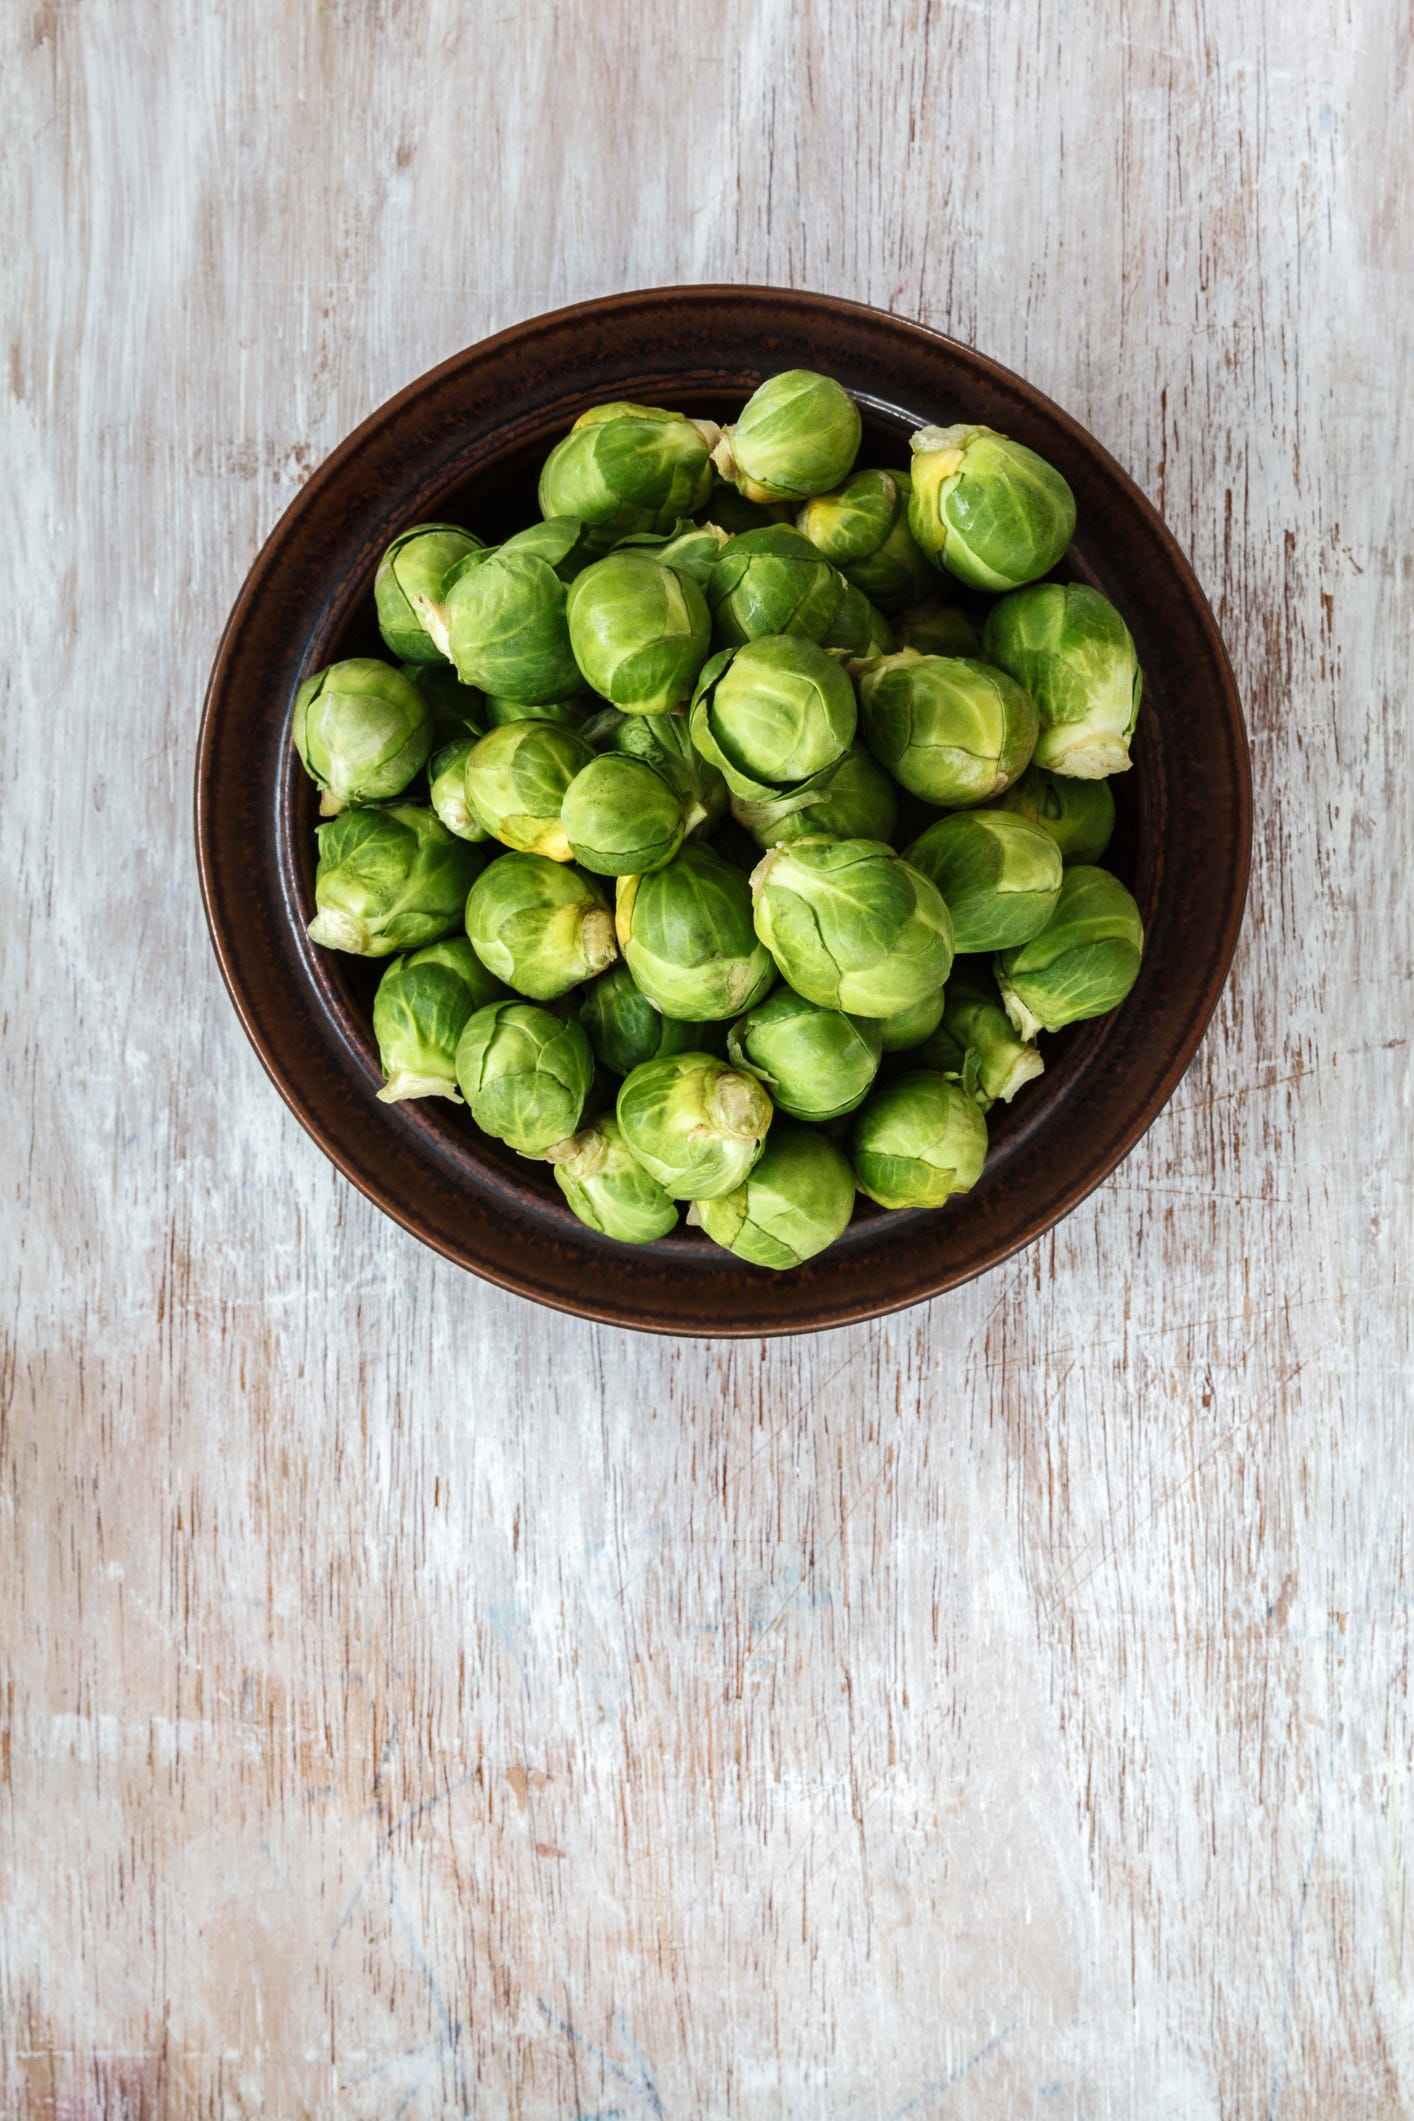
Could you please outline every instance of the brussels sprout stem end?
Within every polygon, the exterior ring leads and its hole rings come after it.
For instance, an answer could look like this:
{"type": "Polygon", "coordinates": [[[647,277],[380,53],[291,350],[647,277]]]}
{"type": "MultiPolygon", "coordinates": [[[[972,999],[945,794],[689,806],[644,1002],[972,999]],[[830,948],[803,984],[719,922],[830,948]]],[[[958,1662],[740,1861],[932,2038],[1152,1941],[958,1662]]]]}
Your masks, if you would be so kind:
{"type": "Polygon", "coordinates": [[[308,925],[307,934],[312,941],[324,947],[363,954],[367,936],[365,924],[355,917],[339,909],[326,908],[321,910],[308,925]]]}
{"type": "Polygon", "coordinates": [[[454,1082],[449,1083],[445,1078],[420,1074],[406,1070],[396,1070],[377,1094],[379,1100],[389,1103],[432,1096],[443,1096],[458,1104],[465,1102],[454,1082]]]}
{"type": "Polygon", "coordinates": [[[1020,1038],[1028,1043],[1034,1042],[1044,1027],[1042,1021],[1031,1012],[1012,987],[1006,975],[998,964],[996,971],[998,991],[1007,1015],[1020,1038]]]}

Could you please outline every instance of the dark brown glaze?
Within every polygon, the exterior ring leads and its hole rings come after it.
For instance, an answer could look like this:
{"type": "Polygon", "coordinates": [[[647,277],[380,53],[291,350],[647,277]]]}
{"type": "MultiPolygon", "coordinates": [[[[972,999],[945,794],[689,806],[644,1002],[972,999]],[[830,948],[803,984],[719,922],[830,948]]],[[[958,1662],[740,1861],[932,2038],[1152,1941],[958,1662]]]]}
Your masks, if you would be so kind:
{"type": "Polygon", "coordinates": [[[912,323],[831,297],[767,288],[695,287],[632,293],[541,316],[467,350],[414,383],[371,417],[316,471],[261,550],[224,631],[208,688],[196,768],[196,839],[204,902],[221,973],[261,1062],[300,1121],[353,1183],[424,1242],[489,1280],[554,1307],[621,1325],[687,1336],[755,1336],[824,1329],[916,1304],[986,1270],[1048,1230],[1112,1171],[1165,1105],[1193,1055],[1225,981],[1241,920],[1250,852],[1251,794],[1245,731],[1232,675],[1209,607],[1170,533],[1125,473],[1072,419],[1022,380],[970,350],[912,323]],[[598,1239],[569,1214],[547,1169],[509,1156],[442,1099],[384,1107],[369,1007],[379,968],[310,946],[315,798],[288,741],[293,696],[303,676],[339,654],[379,651],[370,593],[378,555],[395,532],[420,519],[460,520],[492,539],[535,517],[535,471],[551,444],[586,406],[619,396],[730,417],[763,376],[792,365],[821,369],[854,391],[866,423],[861,462],[907,463],[907,435],[918,424],[976,420],[1018,437],[1057,465],[1076,492],[1079,530],[1062,572],[1095,583],[1123,610],[1148,680],[1132,772],[1116,785],[1120,819],[1110,862],[1134,890],[1147,926],[1146,960],[1131,998],[1113,1016],[1046,1041],[1047,1073],[993,1116],[989,1163],[975,1191],[937,1212],[885,1215],[863,1202],[846,1237],[806,1266],[784,1276],[746,1266],[688,1229],[636,1249],[598,1239]]]}

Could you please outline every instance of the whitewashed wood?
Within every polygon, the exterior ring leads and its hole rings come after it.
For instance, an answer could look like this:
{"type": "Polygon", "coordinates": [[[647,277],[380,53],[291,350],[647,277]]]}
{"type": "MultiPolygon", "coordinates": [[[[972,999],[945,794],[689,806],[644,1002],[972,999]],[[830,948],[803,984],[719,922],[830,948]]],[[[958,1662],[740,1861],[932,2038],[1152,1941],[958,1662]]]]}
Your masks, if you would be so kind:
{"type": "Polygon", "coordinates": [[[195,0],[38,0],[4,10],[6,411],[4,1165],[0,2009],[6,2115],[692,2116],[1362,2117],[1414,2113],[1409,1837],[1410,693],[1411,19],[1395,0],[1167,4],[742,0],[196,6],[195,0]],[[1086,422],[1162,505],[1215,601],[1249,706],[1259,814],[1252,903],[1229,994],[1174,1104],[1110,1183],[1043,1243],[966,1290],[887,1324],[770,1346],[669,1345],[548,1316],[429,1257],[338,1179],[265,1082],[218,984],[198,908],[187,811],[198,705],[218,629],[257,545],[313,465],[383,397],[458,347],[538,309],[615,288],[716,277],[818,286],[920,316],[1021,370],[1086,422]]]}

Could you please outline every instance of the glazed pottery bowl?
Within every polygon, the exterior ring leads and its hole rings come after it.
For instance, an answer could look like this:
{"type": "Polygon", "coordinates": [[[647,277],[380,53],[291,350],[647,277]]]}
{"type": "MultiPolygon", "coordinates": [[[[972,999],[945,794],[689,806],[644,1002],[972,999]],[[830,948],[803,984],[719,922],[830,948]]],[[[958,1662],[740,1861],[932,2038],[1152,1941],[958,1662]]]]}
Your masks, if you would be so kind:
{"type": "Polygon", "coordinates": [[[1193,1054],[1227,975],[1242,912],[1250,843],[1250,783],[1241,711],[1220,637],[1198,584],[1164,524],[1117,464],[1066,414],[1023,381],[962,345],[899,318],[830,297],[764,288],[694,287],[627,294],[538,317],[468,349],[407,387],[347,439],[308,481],[259,554],[222,636],[208,692],[196,774],[196,829],[202,892],[222,975],[268,1074],[303,1125],[359,1189],[423,1241],[477,1274],[550,1306],[614,1323],[681,1335],[764,1335],[827,1328],[921,1302],[987,1269],[1048,1230],[1115,1168],[1166,1103],[1193,1054]],[[370,1003],[382,966],[310,945],[317,797],[289,742],[293,696],[306,674],[337,657],[380,652],[371,590],[379,553],[400,529],[426,519],[460,521],[491,542],[536,519],[535,478],[548,449],[586,407],[612,398],[662,404],[727,420],[766,375],[796,365],[830,373],[856,395],[866,431],[859,462],[906,466],[908,434],[918,425],[977,421],[1019,438],[1056,465],[1075,491],[1079,527],[1059,576],[1093,583],[1116,603],[1132,630],[1147,680],[1131,772],[1116,781],[1118,829],[1106,861],[1135,893],[1147,928],[1146,956],[1134,992],[1113,1015],[1046,1040],[1046,1074],[989,1115],[991,1150],[979,1184],[938,1211],[883,1213],[862,1200],[843,1239],[795,1272],[776,1274],[742,1263],[684,1224],[664,1241],[631,1248],[600,1238],[572,1217],[547,1166],[525,1162],[478,1133],[464,1110],[441,1098],[383,1106],[370,1003]]]}

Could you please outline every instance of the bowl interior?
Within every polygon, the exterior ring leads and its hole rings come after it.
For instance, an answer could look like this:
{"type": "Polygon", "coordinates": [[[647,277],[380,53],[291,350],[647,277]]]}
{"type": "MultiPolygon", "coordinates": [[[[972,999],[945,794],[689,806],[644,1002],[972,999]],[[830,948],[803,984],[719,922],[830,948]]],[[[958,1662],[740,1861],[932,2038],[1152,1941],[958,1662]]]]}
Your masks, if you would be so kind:
{"type": "MultiPolygon", "coordinates": [[[[493,544],[540,518],[535,489],[543,460],[577,414],[598,399],[593,393],[479,464],[475,473],[432,495],[424,519],[460,523],[493,544]]],[[[471,1180],[478,1173],[563,1223],[568,1233],[621,1258],[625,1248],[586,1229],[571,1215],[548,1167],[519,1158],[476,1128],[465,1108],[431,1098],[394,1109],[373,1103],[370,1124],[412,1124],[471,1180]]],[[[989,1114],[989,1157],[980,1186],[987,1186],[1007,1159],[1048,1125],[1108,1024],[1104,1020],[1045,1038],[1046,1073],[989,1114]]],[[[1146,789],[1159,769],[1157,751],[1150,739],[1153,716],[1162,711],[1162,680],[1148,684],[1130,773],[1115,778],[1116,831],[1104,862],[1133,890],[1147,925],[1152,915],[1157,864],[1142,857],[1151,840],[1146,789]]],[[[373,996],[386,964],[306,945],[312,977],[366,1072],[370,1101],[382,1080],[372,1025],[373,996]]],[[[306,922],[313,918],[318,797],[291,747],[283,787],[283,833],[291,901],[306,922]]],[[[353,656],[388,656],[377,627],[373,596],[374,559],[350,579],[348,601],[317,639],[301,678],[328,661],[353,656]]],[[[907,470],[909,436],[925,419],[900,408],[864,404],[860,465],[907,470]]],[[[760,376],[743,378],[736,391],[687,389],[653,380],[653,401],[725,422],[735,417],[760,376]]],[[[860,1195],[852,1224],[838,1247],[873,1242],[934,1211],[885,1212],[860,1195]]],[[[1053,578],[1082,581],[1102,590],[1123,610],[1123,585],[1112,581],[1102,555],[1090,560],[1081,534],[1053,578]]],[[[667,1237],[635,1251],[674,1258],[692,1250],[720,1260],[720,1249],[683,1220],[667,1237]]],[[[939,575],[937,595],[980,616],[993,599],[975,596],[947,575],[939,575]]]]}

